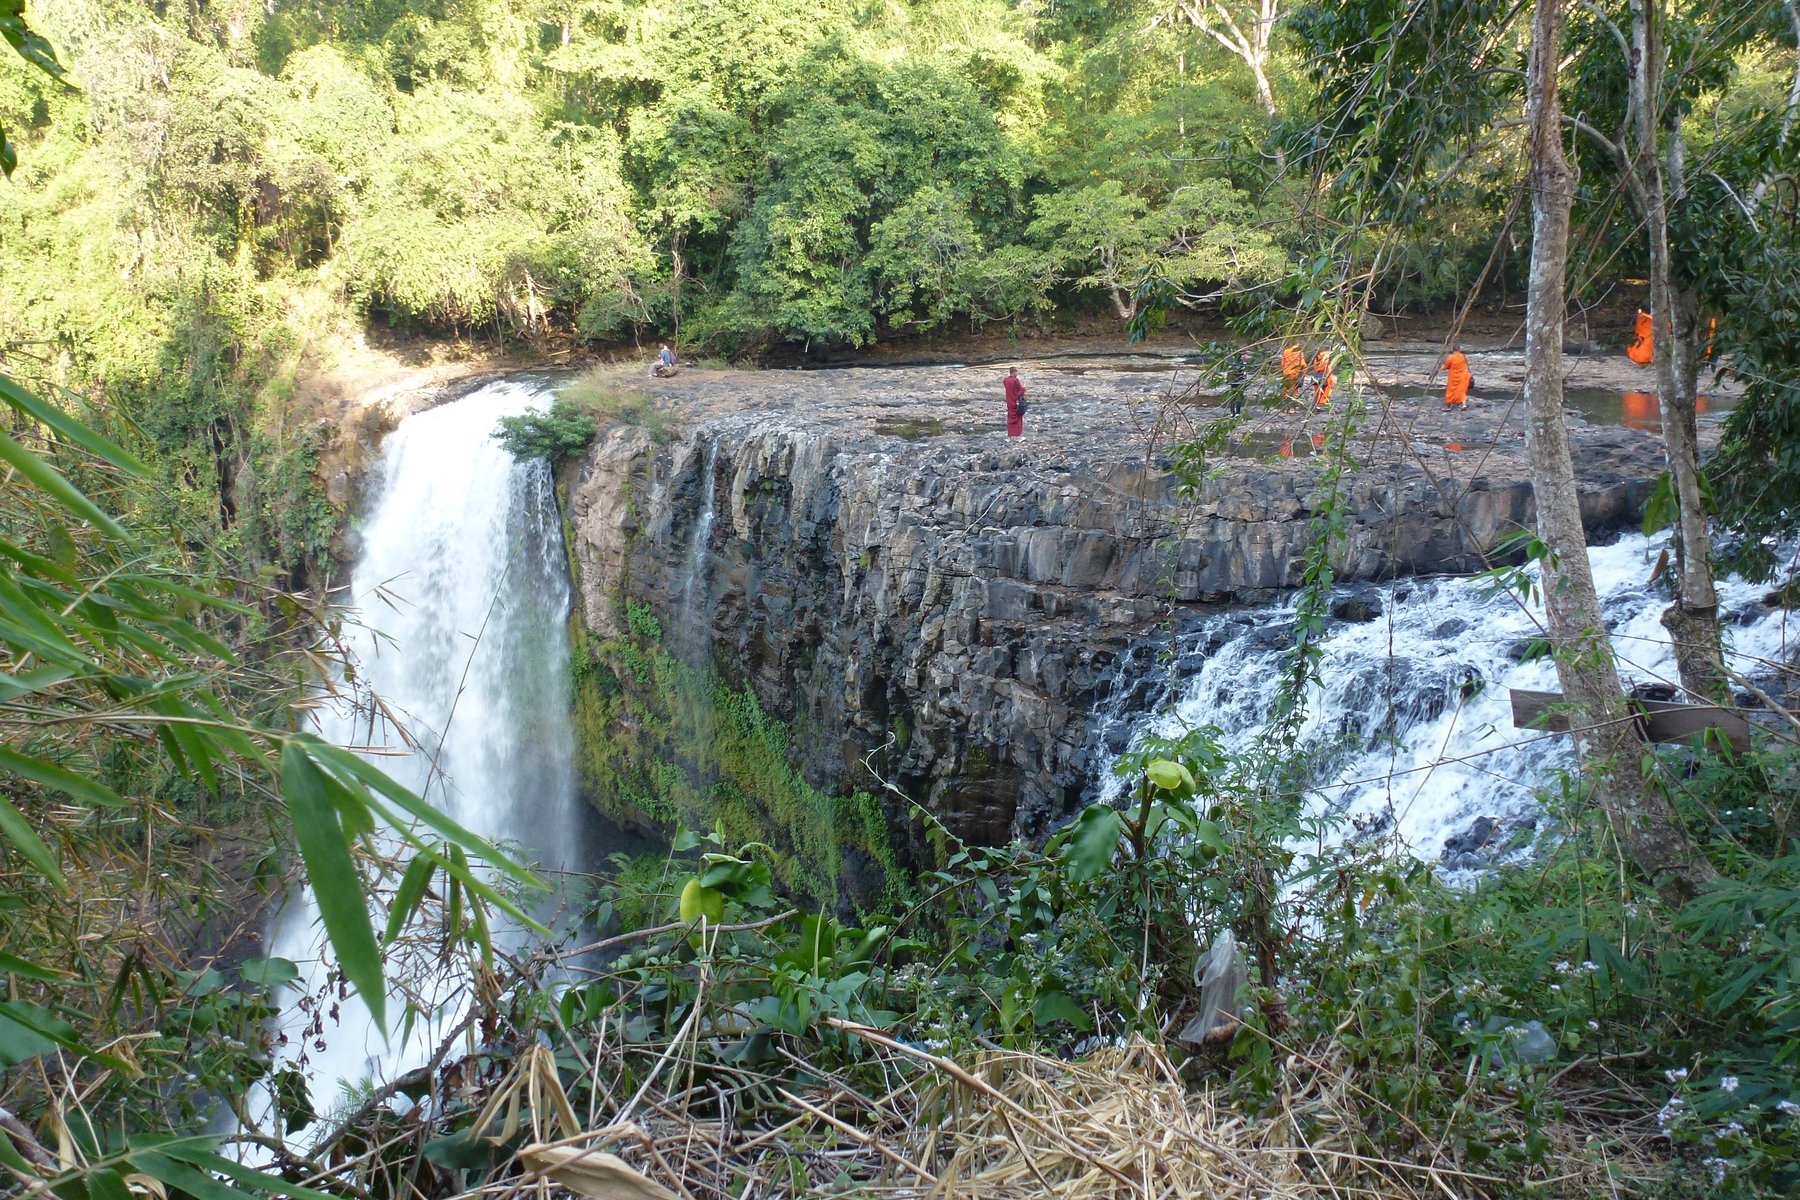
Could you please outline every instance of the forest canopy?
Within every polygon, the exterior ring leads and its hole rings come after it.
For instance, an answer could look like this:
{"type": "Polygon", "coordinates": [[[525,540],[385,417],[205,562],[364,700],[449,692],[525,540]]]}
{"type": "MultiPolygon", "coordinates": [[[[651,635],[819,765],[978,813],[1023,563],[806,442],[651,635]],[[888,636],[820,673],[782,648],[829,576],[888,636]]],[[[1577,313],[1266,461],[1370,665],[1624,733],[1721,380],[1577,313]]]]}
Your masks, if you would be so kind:
{"type": "MultiPolygon", "coordinates": [[[[650,326],[732,351],[788,340],[860,345],[889,334],[1009,320],[1087,298],[1124,313],[1139,275],[1156,265],[1198,294],[1267,285],[1284,277],[1292,250],[1291,207],[1257,151],[1270,122],[1244,63],[1190,25],[1153,25],[1157,5],[944,0],[917,3],[597,0],[170,6],[71,0],[33,18],[67,65],[69,84],[16,69],[0,75],[0,120],[25,152],[6,199],[5,336],[55,340],[104,359],[107,375],[145,370],[157,335],[119,329],[120,307],[147,293],[162,319],[199,291],[225,304],[378,319],[427,333],[622,339],[650,326]]],[[[1297,73],[1281,71],[1276,94],[1299,90],[1297,73]]]]}

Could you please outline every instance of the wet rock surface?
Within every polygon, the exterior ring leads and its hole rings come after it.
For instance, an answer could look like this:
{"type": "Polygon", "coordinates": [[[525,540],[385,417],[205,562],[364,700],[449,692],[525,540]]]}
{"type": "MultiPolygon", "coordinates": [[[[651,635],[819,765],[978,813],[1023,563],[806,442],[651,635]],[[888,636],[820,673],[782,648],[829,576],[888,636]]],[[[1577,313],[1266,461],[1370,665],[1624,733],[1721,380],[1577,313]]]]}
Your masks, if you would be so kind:
{"type": "MultiPolygon", "coordinates": [[[[769,711],[789,723],[804,770],[819,786],[872,789],[879,773],[961,837],[986,843],[1039,835],[1079,804],[1094,768],[1096,711],[1118,687],[1147,688],[1129,669],[1186,612],[1262,601],[1300,582],[1341,405],[1361,389],[1340,376],[1337,409],[1322,413],[1259,404],[1199,473],[1197,494],[1184,499],[1167,445],[1225,415],[1216,396],[1193,389],[1195,374],[1167,361],[1072,357],[1022,368],[1032,404],[1025,439],[1007,440],[997,366],[766,372],[686,370],[672,380],[620,379],[655,397],[662,424],[608,428],[573,472],[569,512],[586,623],[602,636],[622,633],[624,600],[640,601],[707,647],[726,678],[751,686],[769,711]]],[[[1369,392],[1367,414],[1347,447],[1353,464],[1332,486],[1345,526],[1333,563],[1342,582],[1483,569],[1490,549],[1533,516],[1520,405],[1476,400],[1465,413],[1416,402],[1384,405],[1369,392]]],[[[1595,534],[1633,524],[1662,464],[1660,442],[1646,432],[1571,420],[1584,519],[1595,534]]],[[[897,843],[923,849],[921,823],[896,799],[889,807],[897,843]]],[[[1337,619],[1371,620],[1367,594],[1347,591],[1337,619]]]]}

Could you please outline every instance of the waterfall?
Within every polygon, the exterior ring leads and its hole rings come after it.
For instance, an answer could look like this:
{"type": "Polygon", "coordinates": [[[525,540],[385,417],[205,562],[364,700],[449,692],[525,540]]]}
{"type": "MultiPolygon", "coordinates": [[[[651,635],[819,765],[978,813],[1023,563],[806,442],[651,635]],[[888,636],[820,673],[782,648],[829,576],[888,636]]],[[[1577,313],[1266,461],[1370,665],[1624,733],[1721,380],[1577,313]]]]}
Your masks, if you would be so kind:
{"type": "Polygon", "coordinates": [[[715,440],[707,444],[702,456],[701,504],[692,528],[680,588],[679,608],[681,621],[678,643],[690,665],[699,665],[711,658],[708,652],[710,619],[699,611],[708,598],[706,572],[712,532],[716,522],[717,494],[715,475],[719,443],[715,440]]]}
{"type": "MultiPolygon", "coordinates": [[[[405,420],[384,442],[358,539],[351,600],[358,622],[345,627],[359,686],[375,693],[393,721],[342,705],[326,705],[315,719],[321,736],[381,755],[376,763],[466,826],[552,871],[575,866],[583,827],[573,772],[573,735],[568,708],[568,572],[550,471],[543,461],[518,462],[491,437],[500,417],[527,412],[547,401],[547,392],[520,381],[502,381],[405,420]]],[[[336,1090],[366,1079],[389,1080],[423,1063],[466,1005],[466,979],[433,963],[389,963],[390,984],[405,974],[436,1010],[406,1033],[384,1039],[359,1000],[341,997],[332,985],[311,887],[292,898],[271,931],[270,953],[299,963],[306,1000],[283,1013],[281,1059],[304,1069],[321,1112],[336,1100],[336,1090]]],[[[389,1019],[396,1024],[404,1002],[390,989],[389,1019]]],[[[520,931],[495,929],[495,940],[519,942],[520,931]]]]}
{"type": "MultiPolygon", "coordinates": [[[[1513,728],[1508,689],[1559,690],[1553,662],[1530,652],[1542,634],[1542,609],[1477,578],[1401,580],[1339,594],[1336,610],[1347,613],[1360,604],[1372,620],[1333,620],[1321,645],[1320,682],[1312,688],[1302,742],[1320,755],[1312,785],[1317,805],[1346,817],[1352,830],[1392,832],[1415,856],[1461,870],[1524,853],[1539,812],[1535,795],[1576,759],[1569,735],[1513,728]]],[[[1217,726],[1227,747],[1246,747],[1269,719],[1296,615],[1291,601],[1273,607],[1212,612],[1157,649],[1155,675],[1145,677],[1141,660],[1123,660],[1113,686],[1114,701],[1096,713],[1094,759],[1107,766],[1100,795],[1116,796],[1123,785],[1109,770],[1119,753],[1149,734],[1176,735],[1195,726],[1217,726]]],[[[1668,599],[1649,582],[1653,564],[1668,540],[1634,535],[1589,551],[1603,610],[1627,684],[1675,682],[1673,650],[1659,619],[1668,599]]],[[[1784,610],[1763,604],[1764,588],[1733,577],[1718,585],[1730,667],[1748,676],[1767,676],[1795,651],[1784,610]]]]}

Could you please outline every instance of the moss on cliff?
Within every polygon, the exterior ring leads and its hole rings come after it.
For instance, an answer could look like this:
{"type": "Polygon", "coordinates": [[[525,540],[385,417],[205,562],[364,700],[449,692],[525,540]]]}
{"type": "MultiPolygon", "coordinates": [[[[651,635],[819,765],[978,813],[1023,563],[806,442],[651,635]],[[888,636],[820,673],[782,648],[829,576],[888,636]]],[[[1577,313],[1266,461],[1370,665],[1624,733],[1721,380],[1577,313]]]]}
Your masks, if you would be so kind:
{"type": "Polygon", "coordinates": [[[626,635],[598,638],[572,613],[570,625],[577,761],[583,792],[602,814],[628,825],[653,827],[667,835],[680,829],[722,827],[728,845],[753,841],[771,846],[771,864],[779,882],[797,897],[832,907],[846,900],[859,906],[894,892],[903,885],[879,802],[867,792],[838,796],[811,786],[790,762],[790,732],[748,691],[735,689],[711,671],[682,662],[666,648],[660,623],[646,607],[626,601],[626,635]]]}

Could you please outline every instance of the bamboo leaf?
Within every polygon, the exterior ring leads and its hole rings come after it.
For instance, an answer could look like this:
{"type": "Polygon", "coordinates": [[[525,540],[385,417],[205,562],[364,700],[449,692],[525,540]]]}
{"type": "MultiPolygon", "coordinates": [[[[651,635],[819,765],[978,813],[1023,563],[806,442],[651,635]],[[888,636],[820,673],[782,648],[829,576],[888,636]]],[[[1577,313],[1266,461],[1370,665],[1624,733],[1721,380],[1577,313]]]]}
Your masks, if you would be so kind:
{"type": "Polygon", "coordinates": [[[0,433],[0,461],[11,465],[20,475],[56,500],[71,512],[119,540],[126,539],[125,530],[98,506],[43,459],[4,433],[0,433]]]}
{"type": "Polygon", "coordinates": [[[357,989],[378,1027],[385,1030],[385,995],[381,962],[360,877],[351,858],[350,847],[329,793],[334,784],[294,741],[283,748],[280,773],[284,798],[328,938],[346,976],[357,989]]]}
{"type": "Polygon", "coordinates": [[[0,399],[51,429],[59,435],[116,467],[140,476],[149,475],[149,469],[144,463],[122,447],[69,415],[52,403],[36,396],[5,375],[0,373],[0,399]]]}
{"type": "Polygon", "coordinates": [[[125,802],[116,792],[98,781],[37,758],[23,755],[0,744],[0,771],[5,771],[102,807],[122,807],[125,802]]]}
{"type": "Polygon", "coordinates": [[[10,674],[0,673],[0,702],[12,701],[39,692],[71,678],[74,672],[64,667],[44,667],[38,669],[10,674]]]}
{"type": "Polygon", "coordinates": [[[477,855],[494,867],[530,886],[543,890],[546,886],[522,865],[515,862],[487,840],[468,830],[363,759],[351,752],[328,744],[310,735],[298,735],[295,740],[304,743],[310,755],[385,797],[407,813],[466,850],[477,855]]]}
{"type": "Polygon", "coordinates": [[[415,855],[405,871],[390,907],[388,923],[383,937],[384,943],[392,943],[400,930],[416,911],[421,901],[433,870],[437,863],[434,855],[422,852],[415,855]]]}
{"type": "Polygon", "coordinates": [[[45,967],[0,950],[0,974],[14,974],[26,978],[47,982],[63,982],[70,978],[68,973],[45,967]]]}
{"type": "Polygon", "coordinates": [[[37,835],[19,812],[4,797],[0,797],[0,835],[11,841],[20,854],[43,875],[60,888],[65,885],[65,880],[55,856],[37,835]]]}

